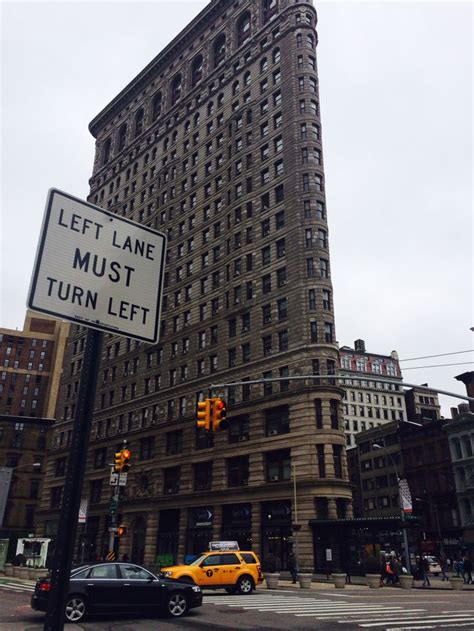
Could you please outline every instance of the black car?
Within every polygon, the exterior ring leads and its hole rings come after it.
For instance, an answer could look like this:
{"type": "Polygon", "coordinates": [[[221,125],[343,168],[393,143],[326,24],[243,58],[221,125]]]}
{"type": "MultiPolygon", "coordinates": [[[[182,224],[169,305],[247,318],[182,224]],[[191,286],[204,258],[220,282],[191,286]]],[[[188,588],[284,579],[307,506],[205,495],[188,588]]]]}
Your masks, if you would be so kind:
{"type": "MultiPolygon", "coordinates": [[[[96,563],[73,570],[71,574],[65,614],[67,621],[73,623],[82,622],[87,613],[107,613],[138,612],[149,615],[162,610],[172,617],[180,617],[190,609],[202,605],[202,592],[200,587],[179,582],[171,579],[159,578],[140,566],[128,563],[96,563]]],[[[31,600],[31,607],[35,610],[46,611],[51,585],[49,578],[42,578],[37,582],[31,600]]]]}

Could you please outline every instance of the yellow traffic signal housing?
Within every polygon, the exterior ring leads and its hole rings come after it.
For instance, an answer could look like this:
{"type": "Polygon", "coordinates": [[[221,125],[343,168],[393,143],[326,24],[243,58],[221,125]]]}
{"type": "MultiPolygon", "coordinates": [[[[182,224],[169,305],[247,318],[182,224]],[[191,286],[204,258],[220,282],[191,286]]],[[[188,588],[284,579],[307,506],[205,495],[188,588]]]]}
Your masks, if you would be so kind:
{"type": "Polygon", "coordinates": [[[205,429],[207,431],[211,430],[211,399],[207,399],[204,401],[199,401],[197,404],[197,427],[201,429],[205,429]]]}
{"type": "Polygon", "coordinates": [[[126,472],[130,469],[130,465],[131,451],[127,449],[122,449],[121,454],[121,470],[122,472],[126,472]]]}
{"type": "Polygon", "coordinates": [[[212,429],[214,432],[227,429],[229,425],[228,421],[226,419],[226,404],[224,400],[220,398],[214,398],[212,408],[212,429]]]}
{"type": "Polygon", "coordinates": [[[122,451],[114,453],[114,471],[116,472],[120,472],[122,468],[122,451]]]}

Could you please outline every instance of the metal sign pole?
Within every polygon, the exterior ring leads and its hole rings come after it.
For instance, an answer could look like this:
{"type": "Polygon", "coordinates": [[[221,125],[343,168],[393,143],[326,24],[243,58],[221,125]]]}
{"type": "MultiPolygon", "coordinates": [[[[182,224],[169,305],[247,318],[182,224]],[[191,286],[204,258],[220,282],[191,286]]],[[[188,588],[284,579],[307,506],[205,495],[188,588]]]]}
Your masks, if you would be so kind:
{"type": "Polygon", "coordinates": [[[46,617],[43,631],[63,631],[64,627],[65,609],[68,590],[81,497],[81,492],[92,418],[103,334],[93,329],[89,329],[87,335],[75,415],[66,476],[63,489],[63,495],[57,534],[51,578],[51,588],[46,617]]]}

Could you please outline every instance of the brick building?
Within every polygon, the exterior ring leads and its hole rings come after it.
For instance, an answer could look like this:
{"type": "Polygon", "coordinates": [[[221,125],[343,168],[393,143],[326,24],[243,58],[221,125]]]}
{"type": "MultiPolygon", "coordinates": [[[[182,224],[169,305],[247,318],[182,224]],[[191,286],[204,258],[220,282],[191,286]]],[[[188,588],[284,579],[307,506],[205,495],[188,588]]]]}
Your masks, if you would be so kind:
{"type": "Polygon", "coordinates": [[[23,330],[0,328],[0,414],[22,416],[53,418],[56,406],[69,325],[59,320],[49,318],[27,311],[23,330]]]}
{"type": "Polygon", "coordinates": [[[44,470],[44,462],[53,424],[69,327],[66,323],[27,311],[22,331],[0,328],[0,467],[13,468],[3,522],[0,527],[0,538],[9,539],[8,559],[14,554],[17,539],[36,531],[36,511],[41,493],[44,470]],[[41,463],[41,467],[33,468],[33,462],[41,463]]]}
{"type": "Polygon", "coordinates": [[[54,420],[24,416],[0,415],[0,468],[5,467],[12,469],[9,491],[2,523],[0,523],[0,539],[9,539],[8,559],[12,557],[16,548],[16,542],[19,537],[24,537],[35,532],[35,515],[40,499],[48,442],[51,437],[51,430],[54,420]],[[40,467],[32,467],[35,462],[40,467]]]}
{"type": "MultiPolygon", "coordinates": [[[[235,539],[265,556],[272,551],[285,565],[295,520],[292,476],[296,474],[300,557],[306,565],[312,563],[314,551],[310,519],[352,516],[341,408],[342,391],[333,381],[338,355],[335,333],[324,182],[316,50],[316,12],[309,1],[269,0],[214,0],[89,124],[97,143],[89,201],[167,233],[168,243],[160,344],[149,345],[110,335],[105,337],[83,496],[90,501],[85,543],[89,551],[102,551],[108,542],[108,464],[125,436],[132,451],[132,470],[119,513],[129,532],[120,544],[120,553],[126,552],[136,561],[181,559],[200,552],[211,538],[235,539]],[[196,403],[213,383],[244,383],[215,390],[227,399],[230,430],[213,437],[197,432],[195,425],[196,403]],[[286,376],[321,373],[319,380],[285,381],[286,376]],[[253,384],[244,382],[272,377],[283,381],[253,384]]],[[[44,534],[55,534],[84,341],[84,329],[74,326],[70,338],[54,440],[41,511],[44,534]]]]}
{"type": "Polygon", "coordinates": [[[354,493],[354,512],[359,517],[388,517],[400,515],[397,476],[407,479],[413,502],[413,516],[418,518],[419,524],[417,534],[412,535],[413,544],[421,551],[438,554],[441,549],[457,551],[460,543],[461,529],[455,491],[455,484],[446,431],[450,421],[444,419],[434,421],[426,418],[420,427],[411,423],[393,422],[359,434],[356,438],[356,447],[348,451],[349,472],[356,489],[354,493]]]}
{"type": "Polygon", "coordinates": [[[344,399],[343,403],[346,439],[348,448],[355,445],[355,438],[358,433],[384,424],[396,420],[405,420],[407,416],[404,393],[402,386],[402,376],[396,351],[392,351],[390,355],[382,355],[366,351],[364,340],[359,339],[354,342],[354,349],[344,345],[340,349],[340,362],[339,367],[342,374],[352,379],[341,382],[344,389],[344,399]],[[391,381],[373,381],[378,377],[391,381]]]}

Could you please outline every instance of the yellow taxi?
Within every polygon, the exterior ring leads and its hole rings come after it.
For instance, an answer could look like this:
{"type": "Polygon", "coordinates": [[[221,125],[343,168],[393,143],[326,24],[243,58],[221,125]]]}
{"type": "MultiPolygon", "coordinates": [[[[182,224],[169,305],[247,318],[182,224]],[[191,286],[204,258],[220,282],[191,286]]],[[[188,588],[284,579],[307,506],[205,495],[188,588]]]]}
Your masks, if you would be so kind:
{"type": "Polygon", "coordinates": [[[180,565],[162,568],[161,576],[195,584],[208,589],[225,589],[230,593],[236,593],[244,595],[251,594],[255,587],[263,582],[263,576],[261,563],[257,555],[252,551],[240,551],[237,546],[219,546],[219,542],[212,542],[210,546],[210,551],[203,553],[189,565],[180,565]]]}

